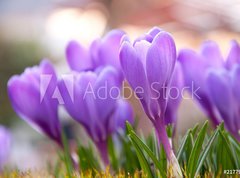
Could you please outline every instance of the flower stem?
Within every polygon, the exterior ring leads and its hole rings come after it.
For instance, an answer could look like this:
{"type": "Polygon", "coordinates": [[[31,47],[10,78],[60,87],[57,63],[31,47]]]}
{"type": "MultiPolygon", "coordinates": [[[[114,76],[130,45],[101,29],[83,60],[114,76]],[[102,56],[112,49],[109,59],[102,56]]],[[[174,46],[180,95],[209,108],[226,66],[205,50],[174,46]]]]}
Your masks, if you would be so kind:
{"type": "Polygon", "coordinates": [[[170,159],[172,150],[171,145],[169,141],[169,139],[167,135],[166,129],[164,124],[161,120],[163,119],[159,119],[159,122],[155,122],[155,124],[154,124],[156,132],[158,137],[159,143],[162,143],[168,159],[170,159]]]}
{"type": "Polygon", "coordinates": [[[159,143],[162,143],[167,156],[168,162],[168,170],[172,170],[170,174],[174,177],[180,178],[184,177],[182,175],[181,169],[174,153],[172,149],[171,142],[170,144],[170,139],[168,137],[165,126],[163,119],[158,119],[154,124],[156,132],[158,137],[159,143]]]}
{"type": "Polygon", "coordinates": [[[105,167],[109,165],[108,150],[108,148],[107,141],[98,141],[100,142],[96,142],[96,145],[99,151],[100,155],[105,167]]]}

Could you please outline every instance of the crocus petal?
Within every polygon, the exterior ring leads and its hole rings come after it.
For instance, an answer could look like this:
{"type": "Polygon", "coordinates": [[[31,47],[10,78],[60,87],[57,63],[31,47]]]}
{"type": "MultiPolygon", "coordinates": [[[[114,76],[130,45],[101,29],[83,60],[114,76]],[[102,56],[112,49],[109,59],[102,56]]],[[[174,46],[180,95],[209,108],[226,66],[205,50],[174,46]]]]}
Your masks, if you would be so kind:
{"type": "Polygon", "coordinates": [[[146,62],[147,54],[148,50],[151,45],[152,44],[147,41],[143,40],[142,41],[136,42],[134,46],[134,47],[136,51],[136,53],[138,57],[141,61],[143,65],[145,71],[146,73],[146,62]]]}
{"type": "Polygon", "coordinates": [[[149,94],[148,92],[149,92],[147,79],[145,73],[144,67],[142,62],[138,57],[134,48],[128,42],[124,42],[121,47],[120,52],[120,60],[122,67],[124,73],[127,80],[131,86],[135,91],[139,88],[143,89],[143,93],[139,92],[137,94],[138,97],[141,98],[148,98],[149,94]]]}
{"type": "Polygon", "coordinates": [[[80,71],[85,70],[92,69],[92,61],[90,57],[89,51],[82,46],[77,42],[75,41],[70,41],[66,49],[66,55],[67,61],[71,69],[76,71],[80,71]]]}
{"type": "Polygon", "coordinates": [[[232,83],[233,93],[235,97],[236,101],[238,101],[237,105],[239,105],[240,107],[240,65],[235,65],[233,69],[232,70],[232,83]]]}
{"type": "Polygon", "coordinates": [[[118,99],[116,105],[116,109],[112,117],[109,121],[108,127],[109,125],[109,131],[112,132],[116,130],[121,128],[124,129],[126,124],[126,121],[131,122],[129,123],[133,124],[133,111],[131,105],[126,101],[122,99],[118,99]]]}
{"type": "Polygon", "coordinates": [[[133,44],[134,46],[136,42],[145,41],[150,42],[151,43],[153,39],[154,38],[150,35],[148,34],[144,34],[140,36],[136,39],[135,39],[133,44]]]}
{"type": "Polygon", "coordinates": [[[120,70],[119,54],[120,44],[121,39],[125,33],[123,31],[119,30],[112,30],[102,39],[101,44],[99,47],[99,49],[98,53],[100,62],[105,65],[111,65],[116,68],[120,70]]]}
{"type": "Polygon", "coordinates": [[[233,115],[234,113],[233,108],[234,110],[233,101],[233,97],[231,91],[231,85],[229,85],[231,80],[230,80],[229,76],[224,72],[226,71],[218,71],[210,70],[207,77],[207,84],[209,91],[209,92],[211,99],[216,106],[219,112],[229,128],[230,129],[234,127],[233,122],[233,115]]]}
{"type": "Polygon", "coordinates": [[[160,28],[155,26],[155,27],[152,28],[148,33],[148,34],[154,38],[158,33],[162,31],[160,28]]]}
{"type": "Polygon", "coordinates": [[[112,115],[115,108],[115,104],[117,99],[119,98],[120,92],[120,88],[119,88],[117,80],[118,74],[115,68],[109,66],[103,69],[98,77],[98,78],[95,84],[94,89],[96,96],[95,103],[97,108],[98,114],[98,120],[102,120],[100,121],[104,123],[107,121],[105,119],[110,117],[112,115]]]}
{"type": "Polygon", "coordinates": [[[146,114],[151,118],[152,117],[150,113],[149,106],[149,100],[151,96],[149,92],[149,88],[144,68],[143,64],[141,60],[136,53],[136,50],[132,47],[130,43],[125,41],[122,45],[120,51],[120,61],[122,66],[123,72],[128,82],[140,100],[144,109],[146,114]]]}
{"type": "Polygon", "coordinates": [[[232,42],[231,40],[231,45],[230,50],[227,57],[226,66],[229,70],[230,69],[234,66],[232,65],[239,64],[240,64],[240,47],[238,43],[236,42],[238,41],[233,40],[232,42]]]}
{"type": "Polygon", "coordinates": [[[215,67],[221,67],[225,64],[223,62],[223,58],[222,56],[219,48],[217,44],[218,43],[216,43],[212,41],[206,41],[206,42],[202,44],[201,51],[201,53],[204,57],[205,62],[209,65],[215,67]]]}
{"type": "Polygon", "coordinates": [[[168,33],[164,32],[160,32],[154,39],[151,46],[150,46],[147,54],[146,69],[147,75],[149,82],[150,86],[154,83],[158,83],[159,87],[162,87],[165,82],[168,82],[169,79],[173,70],[176,59],[176,51],[175,44],[172,38],[168,33]]]}
{"type": "Polygon", "coordinates": [[[205,90],[205,86],[204,75],[201,75],[207,70],[207,66],[204,62],[203,59],[192,50],[186,49],[184,49],[180,51],[178,56],[178,60],[181,64],[183,70],[182,70],[184,75],[185,83],[186,86],[191,87],[193,83],[195,88],[200,87],[201,90],[205,90]]]}

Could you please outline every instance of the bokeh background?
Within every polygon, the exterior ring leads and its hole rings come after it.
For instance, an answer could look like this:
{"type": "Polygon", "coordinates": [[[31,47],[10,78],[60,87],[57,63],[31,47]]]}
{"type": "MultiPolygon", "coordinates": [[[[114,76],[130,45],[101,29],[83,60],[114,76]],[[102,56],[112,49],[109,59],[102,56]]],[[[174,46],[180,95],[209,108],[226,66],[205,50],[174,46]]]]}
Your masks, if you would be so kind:
{"type": "MultiPolygon", "coordinates": [[[[18,117],[13,111],[9,102],[6,90],[6,85],[10,76],[21,73],[25,67],[35,65],[43,58],[48,58],[54,63],[59,74],[64,73],[69,71],[68,67],[65,60],[65,48],[69,40],[74,39],[87,46],[96,38],[100,37],[113,28],[119,28],[125,31],[133,39],[139,35],[147,31],[153,26],[157,26],[173,34],[177,45],[177,49],[184,48],[191,48],[198,49],[201,43],[207,39],[216,40],[225,55],[228,50],[229,40],[234,39],[240,41],[240,0],[210,0],[206,1],[198,0],[94,0],[23,0],[19,1],[13,0],[0,0],[0,123],[10,128],[13,136],[12,147],[9,163],[13,167],[17,167],[22,170],[33,168],[37,169],[44,168],[46,161],[52,161],[55,150],[55,145],[44,136],[39,134],[18,117]]],[[[190,100],[183,100],[180,107],[178,115],[178,123],[176,132],[177,136],[181,136],[187,128],[192,127],[195,123],[204,121],[206,117],[194,102],[190,100]]],[[[150,124],[142,111],[140,104],[134,99],[130,99],[133,105],[139,120],[139,126],[145,135],[152,129],[150,124]]],[[[64,112],[61,116],[61,121],[67,125],[71,132],[75,132],[80,137],[84,134],[80,126],[72,121],[64,112]]]]}

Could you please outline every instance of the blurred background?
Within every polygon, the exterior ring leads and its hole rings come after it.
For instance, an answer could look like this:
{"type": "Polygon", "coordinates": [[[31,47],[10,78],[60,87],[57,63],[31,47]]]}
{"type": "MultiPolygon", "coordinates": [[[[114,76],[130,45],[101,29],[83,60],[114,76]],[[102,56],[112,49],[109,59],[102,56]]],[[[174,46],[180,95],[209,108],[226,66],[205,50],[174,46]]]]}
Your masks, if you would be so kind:
{"type": "MultiPolygon", "coordinates": [[[[229,42],[232,38],[240,41],[240,0],[210,0],[206,1],[198,0],[187,0],[183,1],[179,0],[43,0],[39,1],[33,0],[0,0],[0,124],[5,125],[11,129],[13,137],[11,154],[9,162],[13,167],[16,166],[20,169],[25,170],[31,168],[39,168],[44,167],[44,164],[53,158],[48,156],[54,152],[55,146],[46,137],[39,134],[35,131],[23,121],[19,119],[12,109],[8,100],[6,89],[6,85],[10,76],[23,72],[25,67],[35,65],[43,58],[49,58],[54,63],[59,74],[69,70],[66,64],[65,57],[65,48],[69,40],[75,39],[87,46],[96,38],[100,37],[113,28],[119,28],[125,31],[133,39],[139,35],[147,31],[153,26],[158,26],[163,29],[172,33],[176,41],[177,49],[188,47],[198,49],[200,45],[204,40],[209,39],[216,40],[220,46],[224,54],[226,54],[229,46],[229,42]]],[[[207,118],[193,101],[187,100],[182,102],[178,115],[177,136],[185,132],[186,129],[193,126],[197,122],[202,122],[207,118]]],[[[139,124],[146,134],[152,129],[150,124],[143,113],[139,103],[135,100],[131,100],[137,115],[140,120],[139,124]]],[[[71,128],[78,133],[82,133],[79,124],[71,128]]],[[[68,122],[68,117],[63,116],[63,122],[68,122]]]]}

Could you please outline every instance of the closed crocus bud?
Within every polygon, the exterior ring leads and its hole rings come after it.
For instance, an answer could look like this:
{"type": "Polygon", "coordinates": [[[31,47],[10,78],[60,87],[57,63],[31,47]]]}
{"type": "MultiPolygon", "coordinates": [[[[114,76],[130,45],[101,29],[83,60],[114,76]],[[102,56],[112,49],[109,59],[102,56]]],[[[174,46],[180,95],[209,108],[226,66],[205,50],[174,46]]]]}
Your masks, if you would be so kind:
{"type": "Polygon", "coordinates": [[[99,151],[101,155],[103,161],[107,166],[109,163],[107,147],[107,137],[115,132],[119,129],[125,128],[125,124],[126,120],[133,122],[133,116],[132,109],[129,103],[120,97],[120,88],[118,80],[118,73],[116,69],[110,66],[108,66],[97,72],[89,71],[82,72],[78,73],[74,72],[72,74],[73,78],[69,77],[63,78],[59,83],[59,88],[64,102],[64,106],[73,119],[80,123],[85,129],[88,134],[92,139],[99,151]],[[73,86],[73,93],[68,90],[69,86],[73,86]]]}
{"type": "Polygon", "coordinates": [[[240,115],[240,83],[239,85],[240,77],[240,65],[237,65],[233,67],[231,71],[224,70],[219,70],[213,69],[208,73],[207,78],[207,84],[209,91],[209,95],[213,103],[216,107],[219,112],[221,117],[225,124],[225,126],[230,132],[233,136],[240,141],[240,119],[239,121],[240,115]]]}
{"type": "Polygon", "coordinates": [[[113,30],[109,32],[101,39],[98,39],[92,42],[92,43],[89,48],[89,49],[83,46],[79,43],[76,41],[70,41],[68,45],[67,44],[66,53],[67,61],[71,69],[80,72],[80,71],[89,70],[94,70],[97,68],[107,66],[109,65],[117,69],[119,73],[120,77],[119,79],[121,80],[123,79],[121,71],[121,68],[119,60],[119,55],[120,41],[122,37],[124,34],[124,32],[120,30],[113,30]]]}
{"type": "Polygon", "coordinates": [[[181,176],[182,174],[179,166],[170,144],[166,131],[164,121],[168,98],[169,87],[171,83],[174,68],[176,60],[176,49],[174,41],[170,34],[155,27],[147,33],[138,38],[133,44],[130,42],[126,36],[123,37],[120,52],[120,60],[123,72],[126,78],[126,79],[140,101],[146,114],[153,124],[156,130],[159,140],[163,145],[168,158],[169,162],[174,166],[175,176],[181,176]]]}
{"type": "Polygon", "coordinates": [[[10,132],[5,128],[6,127],[0,126],[0,174],[1,172],[2,171],[5,164],[8,158],[10,150],[11,142],[11,136],[10,132]]]}
{"type": "Polygon", "coordinates": [[[182,90],[184,86],[184,81],[181,66],[178,61],[176,64],[174,70],[172,79],[169,90],[169,96],[166,110],[165,115],[165,125],[172,124],[174,125],[174,129],[176,127],[177,117],[177,113],[180,103],[182,99],[182,90]]]}
{"type": "MultiPolygon", "coordinates": [[[[185,83],[193,97],[201,106],[211,120],[214,126],[216,126],[224,119],[220,115],[218,111],[217,107],[211,98],[208,85],[206,81],[207,79],[207,75],[209,71],[213,69],[217,71],[230,70],[236,65],[240,65],[240,49],[239,44],[235,41],[231,41],[230,51],[225,60],[222,55],[218,46],[215,42],[211,41],[207,41],[202,44],[201,49],[199,53],[189,49],[184,49],[179,52],[178,60],[181,64],[183,71],[185,83]]],[[[223,95],[219,95],[218,98],[224,97],[223,95]]]]}
{"type": "Polygon", "coordinates": [[[58,101],[53,97],[57,84],[57,77],[53,67],[51,63],[47,60],[43,60],[40,64],[41,65],[30,68],[26,68],[24,72],[20,75],[13,76],[8,82],[8,92],[9,96],[12,106],[15,111],[20,117],[39,131],[44,133],[61,145],[61,129],[59,120],[58,115],[58,101]]]}

